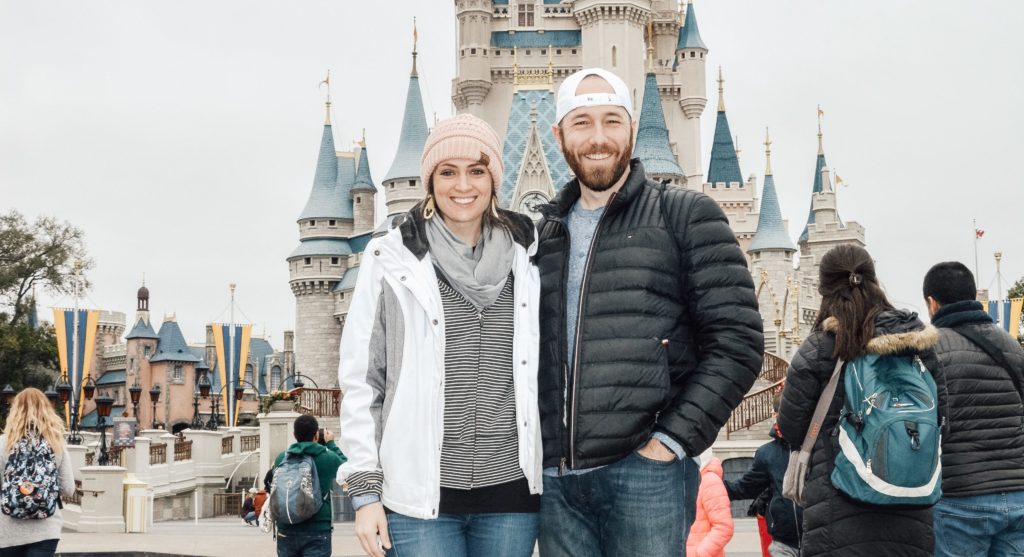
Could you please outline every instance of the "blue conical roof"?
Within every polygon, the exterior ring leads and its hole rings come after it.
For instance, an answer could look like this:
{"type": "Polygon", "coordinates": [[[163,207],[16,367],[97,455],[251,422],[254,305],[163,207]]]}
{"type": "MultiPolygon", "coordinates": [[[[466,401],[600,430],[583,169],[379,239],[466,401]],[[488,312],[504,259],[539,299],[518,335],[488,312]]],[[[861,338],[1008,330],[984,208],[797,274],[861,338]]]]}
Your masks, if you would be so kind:
{"type": "Polygon", "coordinates": [[[650,175],[667,176],[684,176],[683,172],[671,150],[668,131],[666,125],[655,75],[652,71],[646,76],[642,107],[638,127],[637,138],[634,150],[634,156],[640,158],[645,170],[650,175]]]}
{"type": "Polygon", "coordinates": [[[138,338],[154,339],[159,338],[158,336],[148,322],[141,318],[139,319],[125,338],[128,340],[138,338]]]}
{"type": "Polygon", "coordinates": [[[193,362],[197,363],[201,360],[193,354],[188,346],[178,325],[175,321],[166,321],[162,325],[158,334],[158,341],[156,353],[150,360],[152,362],[171,361],[178,362],[193,362]]]}
{"type": "Polygon", "coordinates": [[[723,182],[727,183],[734,182],[742,183],[743,181],[727,117],[724,109],[717,112],[717,119],[707,178],[707,182],[713,184],[723,182]]]}
{"type": "Polygon", "coordinates": [[[413,73],[410,77],[399,144],[393,163],[384,180],[385,182],[397,179],[418,179],[420,175],[420,161],[428,133],[428,129],[417,75],[413,73]]]}
{"type": "Polygon", "coordinates": [[[680,29],[678,38],[677,49],[699,49],[708,50],[701,38],[696,18],[693,3],[687,5],[684,24],[680,29]]]}
{"type": "Polygon", "coordinates": [[[353,156],[338,156],[337,160],[338,170],[334,194],[340,209],[339,218],[345,218],[349,219],[353,218],[354,212],[353,202],[351,192],[353,188],[356,176],[355,162],[353,156]]]}
{"type": "MultiPolygon", "coordinates": [[[[813,182],[812,195],[823,191],[822,174],[822,170],[827,166],[825,156],[823,152],[819,152],[817,156],[815,173],[813,182]]],[[[807,223],[798,241],[803,242],[807,241],[809,236],[808,228],[810,224],[814,223],[814,215],[813,208],[809,208],[807,223]]]]}
{"type": "Polygon", "coordinates": [[[765,178],[757,230],[750,246],[748,252],[768,250],[774,250],[797,251],[785,229],[782,217],[773,175],[768,173],[765,178]]]}
{"type": "Polygon", "coordinates": [[[338,159],[336,155],[331,125],[328,124],[324,126],[313,185],[309,198],[298,220],[314,218],[342,218],[345,211],[342,201],[336,194],[336,183],[338,175],[338,159]]]}
{"type": "Polygon", "coordinates": [[[353,189],[360,190],[368,190],[375,191],[376,188],[370,171],[367,151],[367,147],[363,147],[360,152],[359,161],[358,161],[355,181],[353,189]]]}

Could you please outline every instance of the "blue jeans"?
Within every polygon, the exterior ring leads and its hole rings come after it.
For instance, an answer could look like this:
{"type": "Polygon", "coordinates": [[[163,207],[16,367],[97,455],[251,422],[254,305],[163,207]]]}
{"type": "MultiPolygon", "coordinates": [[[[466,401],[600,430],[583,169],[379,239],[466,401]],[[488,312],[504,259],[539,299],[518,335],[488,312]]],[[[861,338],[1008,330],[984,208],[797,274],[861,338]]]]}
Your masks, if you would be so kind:
{"type": "Polygon", "coordinates": [[[1024,555],[1024,490],[967,497],[943,497],[933,508],[933,516],[935,539],[935,555],[941,557],[999,557],[1024,555]]]}
{"type": "Polygon", "coordinates": [[[327,532],[303,534],[284,534],[277,532],[277,557],[331,557],[332,545],[331,533],[327,532]]]}
{"type": "Polygon", "coordinates": [[[0,557],[51,557],[55,555],[59,540],[57,539],[50,539],[29,544],[0,548],[0,557]]]}
{"type": "Polygon", "coordinates": [[[610,557],[628,555],[642,555],[648,557],[678,557],[685,554],[686,538],[695,517],[699,472],[697,464],[690,458],[665,462],[648,459],[635,452],[617,462],[586,474],[555,477],[545,475],[541,506],[540,553],[545,557],[610,557]]]}
{"type": "Polygon", "coordinates": [[[537,537],[538,513],[491,513],[439,514],[437,519],[430,520],[414,518],[390,511],[387,515],[389,535],[392,543],[392,549],[386,552],[387,557],[526,557],[532,556],[537,537]]]}

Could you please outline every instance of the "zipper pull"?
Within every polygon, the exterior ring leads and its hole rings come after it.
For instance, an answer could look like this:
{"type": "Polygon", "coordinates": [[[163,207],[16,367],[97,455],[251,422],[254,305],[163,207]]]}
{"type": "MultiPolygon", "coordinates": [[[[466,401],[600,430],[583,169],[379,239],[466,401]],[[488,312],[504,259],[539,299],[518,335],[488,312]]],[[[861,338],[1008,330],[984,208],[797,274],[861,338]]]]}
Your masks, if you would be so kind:
{"type": "Polygon", "coordinates": [[[566,462],[566,458],[562,457],[560,461],[559,470],[559,476],[564,476],[567,470],[566,462]]]}

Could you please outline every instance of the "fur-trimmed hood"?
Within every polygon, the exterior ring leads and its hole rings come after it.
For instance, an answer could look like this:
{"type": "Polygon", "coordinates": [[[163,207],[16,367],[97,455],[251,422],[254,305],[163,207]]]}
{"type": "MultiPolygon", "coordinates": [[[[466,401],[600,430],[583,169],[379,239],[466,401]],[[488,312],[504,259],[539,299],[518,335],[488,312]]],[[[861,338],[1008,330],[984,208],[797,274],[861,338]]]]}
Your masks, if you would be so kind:
{"type": "MultiPolygon", "coordinates": [[[[868,343],[866,352],[874,354],[888,355],[911,352],[918,353],[928,350],[935,346],[939,339],[939,334],[937,329],[931,325],[925,325],[919,319],[916,313],[905,310],[893,310],[884,312],[877,317],[875,323],[875,336],[868,343]]],[[[822,324],[822,329],[833,334],[839,330],[839,321],[833,317],[828,317],[822,324]]]]}

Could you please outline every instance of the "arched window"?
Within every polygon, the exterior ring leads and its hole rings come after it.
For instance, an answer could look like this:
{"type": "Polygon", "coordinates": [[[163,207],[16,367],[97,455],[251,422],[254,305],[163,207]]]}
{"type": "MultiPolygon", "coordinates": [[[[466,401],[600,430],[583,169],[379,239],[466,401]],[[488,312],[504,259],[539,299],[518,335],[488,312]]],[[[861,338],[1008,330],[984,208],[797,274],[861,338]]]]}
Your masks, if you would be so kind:
{"type": "Polygon", "coordinates": [[[617,67],[617,48],[616,46],[612,46],[611,52],[612,68],[617,67]]]}
{"type": "Polygon", "coordinates": [[[278,390],[281,386],[281,368],[278,366],[273,366],[271,372],[271,390],[278,390]]]}
{"type": "Polygon", "coordinates": [[[250,383],[255,384],[253,374],[253,367],[251,364],[247,364],[245,368],[245,380],[250,383]]]}

